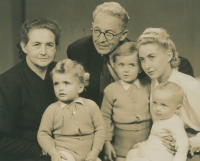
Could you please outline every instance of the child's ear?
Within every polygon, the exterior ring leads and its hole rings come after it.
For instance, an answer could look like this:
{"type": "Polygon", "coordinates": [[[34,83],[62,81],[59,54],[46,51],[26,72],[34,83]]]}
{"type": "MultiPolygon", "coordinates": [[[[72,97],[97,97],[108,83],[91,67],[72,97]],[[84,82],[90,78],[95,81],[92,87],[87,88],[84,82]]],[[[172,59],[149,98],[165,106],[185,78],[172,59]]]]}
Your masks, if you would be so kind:
{"type": "Polygon", "coordinates": [[[79,88],[78,92],[79,94],[83,92],[84,88],[84,85],[83,84],[79,84],[79,88]]]}
{"type": "Polygon", "coordinates": [[[176,109],[175,113],[178,114],[179,114],[182,107],[182,104],[179,104],[176,109]]]}

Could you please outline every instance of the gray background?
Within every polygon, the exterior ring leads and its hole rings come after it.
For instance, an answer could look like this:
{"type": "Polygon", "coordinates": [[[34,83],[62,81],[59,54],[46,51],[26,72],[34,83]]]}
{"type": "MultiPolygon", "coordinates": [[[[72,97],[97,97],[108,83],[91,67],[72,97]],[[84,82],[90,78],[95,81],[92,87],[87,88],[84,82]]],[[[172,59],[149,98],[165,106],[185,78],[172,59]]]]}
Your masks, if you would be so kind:
{"type": "MultiPolygon", "coordinates": [[[[0,73],[2,73],[20,61],[18,57],[18,51],[16,47],[16,44],[19,39],[19,32],[21,25],[24,21],[38,17],[48,17],[57,21],[62,29],[62,35],[60,47],[56,55],[56,61],[66,58],[66,50],[68,45],[74,41],[86,35],[90,35],[91,33],[90,29],[92,20],[92,13],[96,6],[104,2],[104,0],[0,0],[0,73]]],[[[171,38],[174,42],[180,55],[187,58],[193,66],[195,77],[200,76],[200,67],[199,69],[200,56],[200,0],[115,0],[118,2],[128,11],[130,18],[128,27],[129,31],[128,38],[135,41],[139,35],[148,27],[162,27],[166,29],[171,36],[171,38]]]]}

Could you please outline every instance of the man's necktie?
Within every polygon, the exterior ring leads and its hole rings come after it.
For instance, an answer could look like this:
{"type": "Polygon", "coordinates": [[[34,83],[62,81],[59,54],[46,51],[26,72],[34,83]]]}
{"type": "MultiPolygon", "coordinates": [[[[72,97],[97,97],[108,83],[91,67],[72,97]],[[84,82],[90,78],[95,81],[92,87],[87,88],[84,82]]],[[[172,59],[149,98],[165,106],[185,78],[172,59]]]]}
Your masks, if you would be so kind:
{"type": "Polygon", "coordinates": [[[112,81],[111,82],[111,77],[108,67],[107,63],[109,63],[109,55],[103,55],[103,62],[102,71],[100,77],[100,98],[101,96],[100,101],[102,101],[102,98],[105,87],[109,85],[112,81]]]}

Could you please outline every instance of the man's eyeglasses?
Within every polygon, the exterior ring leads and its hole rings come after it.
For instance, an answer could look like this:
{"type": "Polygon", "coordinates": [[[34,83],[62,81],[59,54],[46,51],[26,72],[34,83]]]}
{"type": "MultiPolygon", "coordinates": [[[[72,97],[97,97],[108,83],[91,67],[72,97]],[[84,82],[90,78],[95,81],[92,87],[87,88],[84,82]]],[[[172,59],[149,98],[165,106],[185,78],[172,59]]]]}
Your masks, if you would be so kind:
{"type": "Polygon", "coordinates": [[[92,31],[94,36],[98,37],[102,34],[103,34],[107,41],[111,41],[112,39],[123,32],[123,31],[117,34],[115,34],[108,32],[101,32],[100,30],[91,28],[91,32],[92,31]]]}

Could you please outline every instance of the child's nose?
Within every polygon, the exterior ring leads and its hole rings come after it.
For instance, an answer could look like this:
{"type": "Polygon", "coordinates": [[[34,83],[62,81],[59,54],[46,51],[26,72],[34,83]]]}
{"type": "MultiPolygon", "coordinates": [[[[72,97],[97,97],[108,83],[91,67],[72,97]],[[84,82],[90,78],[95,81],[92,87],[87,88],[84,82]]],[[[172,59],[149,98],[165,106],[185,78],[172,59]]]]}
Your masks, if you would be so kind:
{"type": "Polygon", "coordinates": [[[63,84],[59,85],[59,90],[63,90],[63,85],[61,85],[63,84]]]}
{"type": "Polygon", "coordinates": [[[128,66],[124,66],[124,71],[127,72],[129,71],[129,67],[128,66]]]}
{"type": "Polygon", "coordinates": [[[156,111],[160,111],[160,106],[158,104],[156,107],[156,111]]]}

